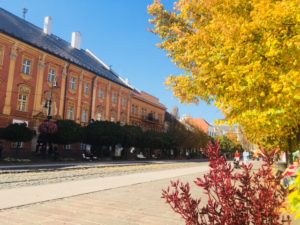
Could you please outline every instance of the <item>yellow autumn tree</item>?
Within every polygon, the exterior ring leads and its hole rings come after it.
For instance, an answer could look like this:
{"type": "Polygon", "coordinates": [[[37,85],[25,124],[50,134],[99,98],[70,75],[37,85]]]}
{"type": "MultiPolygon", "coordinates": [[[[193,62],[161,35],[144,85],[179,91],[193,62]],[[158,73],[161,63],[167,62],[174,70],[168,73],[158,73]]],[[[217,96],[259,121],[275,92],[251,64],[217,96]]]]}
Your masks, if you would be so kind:
{"type": "Polygon", "coordinates": [[[162,41],[159,46],[166,51],[175,64],[185,72],[178,76],[170,76],[167,80],[167,84],[172,88],[174,93],[181,101],[191,103],[203,100],[209,103],[214,102],[225,114],[227,122],[231,124],[237,123],[242,126],[248,138],[256,143],[265,145],[269,147],[286,144],[288,139],[293,139],[299,131],[300,119],[300,0],[183,0],[179,0],[175,3],[174,10],[168,11],[160,1],[156,0],[147,10],[153,17],[150,22],[154,24],[153,32],[161,37],[162,41]]]}

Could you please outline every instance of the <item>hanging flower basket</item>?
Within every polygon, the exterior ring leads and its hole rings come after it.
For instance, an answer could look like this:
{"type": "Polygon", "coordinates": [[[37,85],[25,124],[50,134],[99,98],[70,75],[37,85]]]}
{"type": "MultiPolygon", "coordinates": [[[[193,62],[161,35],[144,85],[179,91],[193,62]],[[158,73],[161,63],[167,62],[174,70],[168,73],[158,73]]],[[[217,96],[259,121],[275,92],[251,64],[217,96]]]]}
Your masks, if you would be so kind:
{"type": "Polygon", "coordinates": [[[44,120],[44,122],[40,124],[38,129],[40,133],[45,134],[53,134],[57,132],[58,130],[57,124],[55,122],[46,120],[45,122],[44,120]]]}

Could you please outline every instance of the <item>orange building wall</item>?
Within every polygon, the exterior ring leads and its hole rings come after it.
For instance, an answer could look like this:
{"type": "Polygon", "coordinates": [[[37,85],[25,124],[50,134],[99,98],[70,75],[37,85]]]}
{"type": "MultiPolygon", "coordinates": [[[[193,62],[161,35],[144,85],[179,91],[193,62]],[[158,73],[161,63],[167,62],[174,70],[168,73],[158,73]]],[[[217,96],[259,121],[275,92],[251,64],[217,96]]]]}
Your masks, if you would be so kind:
{"type": "Polygon", "coordinates": [[[103,110],[104,114],[104,120],[111,120],[112,113],[116,113],[116,121],[120,121],[123,118],[127,124],[133,124],[134,120],[140,121],[139,124],[147,129],[163,130],[165,107],[159,103],[158,99],[143,92],[137,96],[133,90],[119,85],[94,74],[66,61],[3,34],[0,34],[0,46],[4,47],[4,55],[3,64],[0,68],[0,127],[5,127],[15,119],[25,120],[29,122],[29,127],[37,129],[38,125],[47,117],[47,110],[44,106],[52,91],[52,115],[54,119],[66,119],[69,104],[74,104],[74,118],[76,122],[84,124],[82,120],[82,107],[88,108],[88,120],[95,119],[99,109],[103,110]],[[147,108],[148,112],[154,112],[161,115],[161,121],[155,123],[147,121],[141,121],[141,118],[134,118],[131,114],[131,108],[132,104],[138,105],[140,111],[142,107],[147,108]],[[19,85],[25,85],[30,88],[29,103],[27,112],[21,112],[17,110],[19,85]],[[32,60],[31,75],[26,75],[22,74],[22,69],[23,57],[27,57],[32,60]],[[53,87],[47,80],[48,74],[50,68],[55,68],[57,77],[57,86],[53,87]],[[70,87],[70,80],[72,76],[77,78],[76,86],[76,90],[72,91],[70,87]],[[102,100],[98,95],[100,87],[104,89],[105,96],[102,100]],[[84,95],[84,83],[89,83],[89,93],[84,95]],[[117,93],[117,104],[112,103],[112,94],[117,93]],[[122,106],[122,98],[126,98],[126,104],[122,106]]]}
{"type": "Polygon", "coordinates": [[[130,123],[133,125],[137,125],[141,127],[145,130],[149,130],[150,129],[159,131],[163,131],[164,129],[164,120],[166,108],[160,103],[158,99],[144,92],[140,92],[142,93],[134,93],[132,94],[131,103],[131,108],[130,123]],[[154,121],[150,121],[146,118],[149,114],[149,113],[153,113],[157,116],[156,117],[154,121]],[[137,106],[137,113],[135,114],[132,113],[132,107],[133,105],[137,106]],[[146,109],[146,117],[144,117],[143,118],[142,112],[142,108],[146,109]],[[158,120],[158,115],[160,115],[160,120],[158,120]]]}
{"type": "Polygon", "coordinates": [[[207,134],[208,134],[209,126],[208,122],[206,120],[199,118],[188,118],[187,121],[189,124],[196,126],[199,130],[200,129],[206,133],[207,134]]]}

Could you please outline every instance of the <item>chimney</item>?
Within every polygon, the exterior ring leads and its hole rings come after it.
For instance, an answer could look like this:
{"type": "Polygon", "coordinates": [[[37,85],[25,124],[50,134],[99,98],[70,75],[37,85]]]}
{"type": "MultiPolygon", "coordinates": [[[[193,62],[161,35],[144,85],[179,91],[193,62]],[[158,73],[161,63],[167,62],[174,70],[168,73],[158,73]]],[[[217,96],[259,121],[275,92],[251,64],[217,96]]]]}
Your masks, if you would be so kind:
{"type": "Polygon", "coordinates": [[[71,46],[74,48],[79,49],[80,51],[81,39],[81,33],[79,32],[72,32],[71,46]]]}
{"type": "Polygon", "coordinates": [[[52,31],[52,18],[50,16],[46,16],[48,17],[45,17],[44,22],[44,30],[43,30],[45,34],[51,35],[52,31]]]}

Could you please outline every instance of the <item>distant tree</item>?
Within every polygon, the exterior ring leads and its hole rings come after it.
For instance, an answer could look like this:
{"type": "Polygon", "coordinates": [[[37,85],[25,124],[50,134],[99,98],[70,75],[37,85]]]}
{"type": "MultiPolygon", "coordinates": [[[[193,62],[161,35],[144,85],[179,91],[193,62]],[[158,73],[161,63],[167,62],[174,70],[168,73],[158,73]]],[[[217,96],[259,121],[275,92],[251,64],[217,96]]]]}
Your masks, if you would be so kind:
{"type": "Polygon", "coordinates": [[[33,137],[33,132],[32,130],[28,128],[26,123],[18,124],[20,123],[14,123],[16,124],[11,124],[6,127],[3,131],[3,139],[4,139],[11,142],[17,142],[17,148],[19,148],[20,144],[20,142],[30,142],[33,137]]]}
{"type": "Polygon", "coordinates": [[[155,130],[148,130],[143,133],[143,139],[144,147],[148,148],[149,150],[149,156],[152,157],[154,148],[155,149],[162,149],[164,146],[164,142],[163,137],[161,132],[153,131],[155,130]]]}
{"type": "Polygon", "coordinates": [[[72,120],[58,120],[57,123],[57,127],[58,127],[57,131],[53,136],[52,141],[53,139],[53,143],[67,145],[67,144],[78,143],[83,141],[84,137],[83,129],[79,124],[72,120]]]}
{"type": "Polygon", "coordinates": [[[197,148],[197,149],[201,148],[205,148],[209,142],[210,140],[209,136],[201,129],[197,126],[187,120],[185,121],[190,128],[188,136],[190,140],[191,143],[189,144],[191,148],[197,148]]]}
{"type": "Polygon", "coordinates": [[[122,133],[123,139],[122,144],[125,149],[124,150],[124,154],[126,159],[128,155],[128,148],[133,147],[138,147],[142,146],[142,138],[143,132],[141,128],[136,126],[129,125],[125,125],[122,129],[122,133]]]}
{"type": "MultiPolygon", "coordinates": [[[[123,136],[122,127],[118,124],[112,122],[106,121],[96,121],[92,123],[91,123],[85,128],[86,140],[87,143],[92,145],[94,149],[101,150],[102,146],[112,146],[114,148],[116,144],[120,144],[123,140],[123,136]]],[[[112,154],[114,155],[114,151],[113,152],[112,154]]]]}
{"type": "MultiPolygon", "coordinates": [[[[207,134],[206,134],[201,130],[192,124],[187,124],[187,126],[183,124],[179,121],[175,119],[174,120],[172,115],[169,119],[168,128],[166,134],[165,143],[166,141],[166,146],[168,146],[168,148],[173,150],[175,156],[178,156],[179,152],[181,152],[193,150],[199,150],[202,148],[206,147],[209,141],[209,138],[207,134]]],[[[170,151],[168,154],[170,158],[170,151]]]]}
{"type": "Polygon", "coordinates": [[[232,154],[239,148],[239,144],[234,142],[229,138],[226,135],[217,137],[216,138],[220,143],[220,148],[222,153],[228,154],[232,154]]]}

